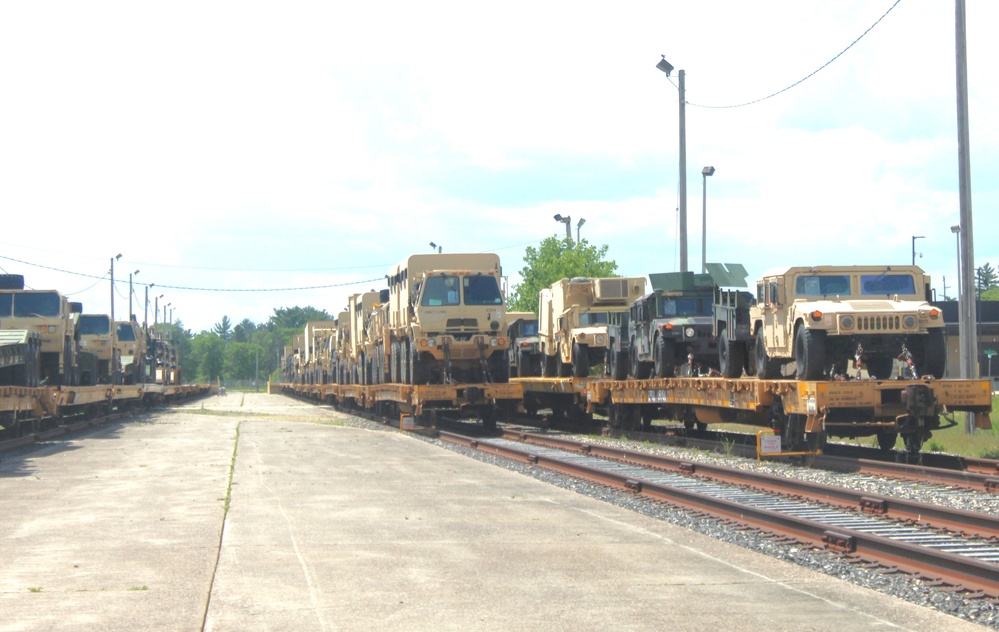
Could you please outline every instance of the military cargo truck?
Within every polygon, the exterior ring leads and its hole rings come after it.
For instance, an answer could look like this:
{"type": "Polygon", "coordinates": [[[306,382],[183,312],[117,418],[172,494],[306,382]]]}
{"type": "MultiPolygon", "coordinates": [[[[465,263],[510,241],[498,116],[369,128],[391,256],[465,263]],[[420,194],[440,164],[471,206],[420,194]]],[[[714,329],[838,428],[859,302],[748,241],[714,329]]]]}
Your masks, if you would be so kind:
{"type": "Polygon", "coordinates": [[[350,383],[361,384],[373,384],[373,364],[371,360],[372,341],[367,338],[367,333],[365,328],[369,313],[379,304],[380,294],[377,290],[351,295],[348,299],[348,311],[350,315],[350,343],[349,347],[350,383]]]}
{"type": "Polygon", "coordinates": [[[626,312],[633,301],[645,293],[646,282],[644,277],[617,277],[613,278],[564,278],[539,292],[539,339],[542,357],[542,372],[543,376],[588,377],[592,366],[602,363],[607,367],[609,350],[612,346],[608,326],[611,314],[626,312]]]}
{"type": "Polygon", "coordinates": [[[117,333],[117,343],[120,349],[120,358],[123,384],[140,384],[148,381],[147,368],[151,364],[149,360],[146,333],[138,323],[133,321],[116,321],[117,333]]]}
{"type": "Polygon", "coordinates": [[[501,283],[502,272],[498,255],[489,253],[414,254],[389,270],[389,336],[388,353],[391,381],[412,384],[507,382],[509,377],[507,354],[509,343],[504,330],[506,309],[501,283]]]}
{"type": "Polygon", "coordinates": [[[538,317],[532,312],[507,312],[507,336],[510,341],[508,356],[511,374],[520,377],[541,376],[541,357],[538,333],[538,317]]]}
{"type": "Polygon", "coordinates": [[[121,354],[113,336],[111,320],[107,314],[81,314],[79,318],[79,334],[81,354],[86,353],[93,355],[96,362],[95,374],[91,374],[91,368],[82,364],[80,380],[82,384],[121,384],[121,354]]]}
{"type": "Polygon", "coordinates": [[[304,384],[319,384],[324,383],[324,377],[329,370],[327,349],[329,337],[334,334],[336,325],[335,321],[308,321],[305,326],[303,337],[302,363],[304,384]]]}
{"type": "Polygon", "coordinates": [[[79,339],[77,330],[80,311],[56,290],[23,290],[23,278],[18,275],[7,275],[7,277],[17,277],[21,280],[19,289],[0,289],[0,329],[37,331],[41,334],[40,359],[40,385],[78,385],[80,379],[77,359],[79,339]]]}
{"type": "Polygon", "coordinates": [[[943,377],[946,361],[943,315],[931,302],[930,278],[918,266],[895,266],[837,266],[791,267],[777,274],[768,275],[757,282],[757,301],[750,309],[754,338],[755,373],[759,378],[772,379],[781,376],[783,364],[793,362],[797,377],[802,380],[858,376],[863,368],[871,376],[883,379],[892,376],[896,358],[911,358],[915,377],[943,377]]]}

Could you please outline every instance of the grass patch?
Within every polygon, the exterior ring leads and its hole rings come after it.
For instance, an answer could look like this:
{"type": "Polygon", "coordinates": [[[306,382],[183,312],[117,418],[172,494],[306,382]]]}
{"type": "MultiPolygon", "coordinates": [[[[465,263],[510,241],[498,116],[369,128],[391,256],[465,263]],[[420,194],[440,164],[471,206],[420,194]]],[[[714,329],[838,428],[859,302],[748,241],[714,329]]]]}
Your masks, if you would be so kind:
{"type": "Polygon", "coordinates": [[[33,586],[28,588],[28,591],[32,593],[37,593],[42,592],[43,588],[40,586],[33,586]]]}
{"type": "Polygon", "coordinates": [[[143,585],[142,586],[138,586],[130,587],[126,590],[131,591],[147,591],[149,586],[143,585]]]}

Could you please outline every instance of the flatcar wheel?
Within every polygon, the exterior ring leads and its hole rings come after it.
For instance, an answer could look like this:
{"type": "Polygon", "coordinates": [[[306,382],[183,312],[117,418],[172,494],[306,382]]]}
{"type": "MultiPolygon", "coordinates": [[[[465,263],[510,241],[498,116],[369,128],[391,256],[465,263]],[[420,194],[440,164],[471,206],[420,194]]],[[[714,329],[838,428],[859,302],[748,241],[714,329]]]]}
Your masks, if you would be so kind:
{"type": "Polygon", "coordinates": [[[878,432],[876,436],[879,448],[884,451],[890,451],[894,448],[898,438],[898,432],[890,432],[884,431],[882,432],[878,432]]]}

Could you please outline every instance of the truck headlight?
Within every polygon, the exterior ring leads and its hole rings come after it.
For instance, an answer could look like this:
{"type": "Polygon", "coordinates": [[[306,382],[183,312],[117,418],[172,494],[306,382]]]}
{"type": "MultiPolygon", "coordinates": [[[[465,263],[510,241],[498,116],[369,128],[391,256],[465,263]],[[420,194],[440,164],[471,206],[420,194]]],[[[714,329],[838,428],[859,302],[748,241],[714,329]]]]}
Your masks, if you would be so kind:
{"type": "Polygon", "coordinates": [[[853,316],[847,315],[843,315],[840,320],[840,325],[842,329],[847,330],[854,328],[854,320],[853,316]]]}
{"type": "Polygon", "coordinates": [[[597,335],[595,340],[595,344],[597,345],[601,345],[605,344],[605,336],[601,335],[597,335]]]}
{"type": "Polygon", "coordinates": [[[688,327],[684,329],[684,334],[686,338],[694,338],[696,333],[693,327],[688,327]]]}
{"type": "Polygon", "coordinates": [[[495,347],[498,346],[499,343],[497,339],[495,338],[491,338],[490,341],[490,345],[491,347],[495,347]]]}
{"type": "Polygon", "coordinates": [[[913,315],[910,314],[903,317],[902,321],[904,328],[909,329],[915,328],[917,323],[917,318],[913,315]]]}

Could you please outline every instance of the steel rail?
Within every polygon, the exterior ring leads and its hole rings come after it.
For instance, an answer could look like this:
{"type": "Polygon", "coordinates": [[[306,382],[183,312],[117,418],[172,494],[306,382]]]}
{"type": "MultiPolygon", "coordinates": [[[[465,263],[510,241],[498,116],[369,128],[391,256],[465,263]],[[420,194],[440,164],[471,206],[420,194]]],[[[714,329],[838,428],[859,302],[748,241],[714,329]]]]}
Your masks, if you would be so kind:
{"type": "Polygon", "coordinates": [[[878,494],[858,491],[834,486],[717,465],[692,462],[677,458],[591,444],[563,438],[519,432],[504,433],[505,438],[542,446],[553,447],[653,468],[690,473],[728,483],[747,485],[787,495],[792,494],[803,498],[888,517],[984,538],[999,538],[999,516],[977,513],[878,494]]]}
{"type": "Polygon", "coordinates": [[[999,565],[942,551],[898,541],[848,528],[835,527],[810,519],[795,516],[634,477],[517,448],[441,431],[440,438],[488,453],[539,466],[622,490],[626,490],[696,511],[710,513],[717,517],[761,530],[785,535],[808,545],[854,556],[863,560],[950,585],[963,590],[976,591],[985,596],[999,599],[999,565]]]}

